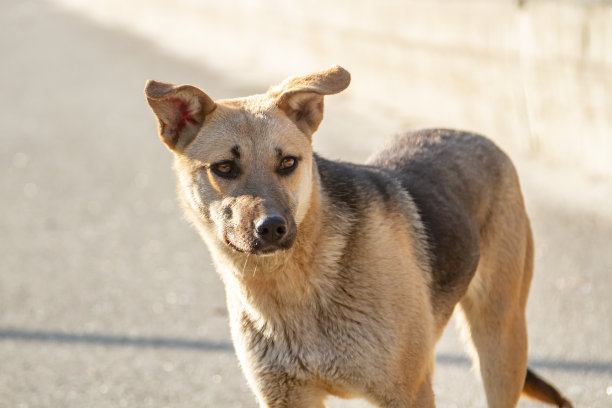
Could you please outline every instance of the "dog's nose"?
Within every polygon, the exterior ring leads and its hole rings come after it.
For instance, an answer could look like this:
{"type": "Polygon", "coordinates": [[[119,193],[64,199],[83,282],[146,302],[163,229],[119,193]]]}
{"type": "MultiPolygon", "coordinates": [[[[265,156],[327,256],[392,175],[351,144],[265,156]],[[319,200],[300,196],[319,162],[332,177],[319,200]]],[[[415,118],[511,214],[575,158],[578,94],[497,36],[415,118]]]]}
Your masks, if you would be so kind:
{"type": "Polygon", "coordinates": [[[272,216],[259,220],[255,226],[257,236],[267,243],[273,244],[278,242],[286,235],[287,231],[287,224],[286,220],[282,217],[278,216],[272,216]]]}

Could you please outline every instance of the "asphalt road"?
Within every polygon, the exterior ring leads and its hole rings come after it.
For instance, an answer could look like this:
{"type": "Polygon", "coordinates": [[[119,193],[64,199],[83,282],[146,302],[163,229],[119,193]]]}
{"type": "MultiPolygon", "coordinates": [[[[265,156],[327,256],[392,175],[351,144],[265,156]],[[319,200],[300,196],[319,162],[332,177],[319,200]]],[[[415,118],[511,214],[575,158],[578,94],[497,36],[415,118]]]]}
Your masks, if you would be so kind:
{"type": "MultiPolygon", "coordinates": [[[[141,92],[147,78],[198,85],[214,97],[230,97],[262,91],[270,84],[250,83],[227,77],[162,52],[151,43],[124,32],[102,28],[41,1],[0,1],[0,122],[2,126],[0,164],[0,408],[66,407],[256,407],[255,402],[243,379],[229,339],[223,289],[205,247],[181,215],[175,197],[170,155],[157,138],[155,122],[141,92]]],[[[578,407],[612,407],[612,187],[610,178],[587,178],[575,172],[527,158],[516,157],[537,242],[536,270],[528,312],[531,366],[562,389],[578,407]]],[[[327,99],[327,116],[314,144],[326,157],[362,160],[390,134],[392,125],[381,116],[365,114],[347,98],[327,99]]],[[[438,346],[435,386],[438,407],[485,407],[482,389],[451,328],[438,346]]],[[[331,400],[330,407],[362,407],[364,402],[331,400]]],[[[524,401],[520,407],[542,406],[524,401]]]]}

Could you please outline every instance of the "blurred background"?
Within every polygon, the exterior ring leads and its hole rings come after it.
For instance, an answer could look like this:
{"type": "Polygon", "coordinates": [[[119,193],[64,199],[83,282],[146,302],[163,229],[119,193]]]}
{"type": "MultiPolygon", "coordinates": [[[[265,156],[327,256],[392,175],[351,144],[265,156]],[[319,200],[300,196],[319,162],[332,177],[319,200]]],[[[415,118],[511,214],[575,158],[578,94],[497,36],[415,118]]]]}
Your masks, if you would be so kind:
{"type": "MultiPolygon", "coordinates": [[[[462,128],[486,134],[511,155],[519,171],[536,239],[536,268],[528,310],[531,367],[558,386],[578,407],[612,407],[612,1],[492,0],[314,0],[297,2],[277,0],[122,0],[0,0],[0,120],[4,127],[0,157],[0,407],[256,407],[234,356],[229,336],[223,289],[202,241],[183,219],[175,199],[171,155],[158,140],[155,120],[141,93],[147,78],[197,85],[215,99],[259,93],[286,77],[340,64],[352,73],[352,84],[344,93],[326,98],[326,118],[314,138],[315,149],[326,157],[362,162],[395,132],[429,126],[462,128]]],[[[438,407],[486,407],[483,390],[451,326],[438,346],[435,386],[438,407]]],[[[370,407],[366,402],[329,399],[329,407],[370,407]]],[[[523,400],[519,407],[543,406],[523,400]]]]}

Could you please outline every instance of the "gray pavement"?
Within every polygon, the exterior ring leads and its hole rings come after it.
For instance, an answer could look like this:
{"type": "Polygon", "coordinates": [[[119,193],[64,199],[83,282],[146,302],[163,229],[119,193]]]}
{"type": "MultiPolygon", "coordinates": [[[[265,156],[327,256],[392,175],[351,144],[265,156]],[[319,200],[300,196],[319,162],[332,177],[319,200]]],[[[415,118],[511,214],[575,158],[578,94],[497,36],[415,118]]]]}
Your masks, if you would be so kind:
{"type": "MultiPolygon", "coordinates": [[[[151,43],[125,32],[102,28],[41,1],[0,1],[0,122],[3,126],[0,164],[0,407],[256,407],[255,402],[243,379],[229,339],[223,289],[203,243],[182,218],[175,197],[170,155],[157,138],[154,120],[141,91],[147,78],[196,84],[215,97],[231,97],[264,90],[270,84],[242,82],[164,53],[151,43]]],[[[537,244],[536,272],[528,311],[531,365],[561,388],[580,407],[612,407],[612,193],[610,178],[589,179],[569,171],[519,156],[518,165],[534,227],[537,244]]],[[[352,103],[339,97],[328,101],[327,118],[316,138],[316,148],[328,157],[361,160],[392,131],[390,123],[379,116],[365,115],[352,103]]],[[[482,390],[451,328],[440,342],[435,387],[439,407],[485,407],[482,390]]],[[[362,407],[366,403],[331,400],[330,407],[362,407]]],[[[521,407],[542,406],[523,400],[521,407]]]]}

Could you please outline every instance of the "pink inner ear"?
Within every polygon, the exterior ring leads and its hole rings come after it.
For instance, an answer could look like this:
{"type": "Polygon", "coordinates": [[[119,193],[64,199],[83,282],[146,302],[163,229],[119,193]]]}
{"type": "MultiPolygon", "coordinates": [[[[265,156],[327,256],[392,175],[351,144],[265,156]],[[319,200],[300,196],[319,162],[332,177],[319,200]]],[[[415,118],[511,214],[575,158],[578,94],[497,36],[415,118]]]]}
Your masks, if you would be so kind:
{"type": "MultiPolygon", "coordinates": [[[[187,122],[194,124],[197,122],[193,117],[190,111],[190,105],[181,98],[175,97],[166,99],[165,103],[166,105],[165,109],[171,126],[170,129],[173,133],[178,133],[184,130],[187,122]]],[[[163,126],[164,131],[167,126],[163,126]]]]}

